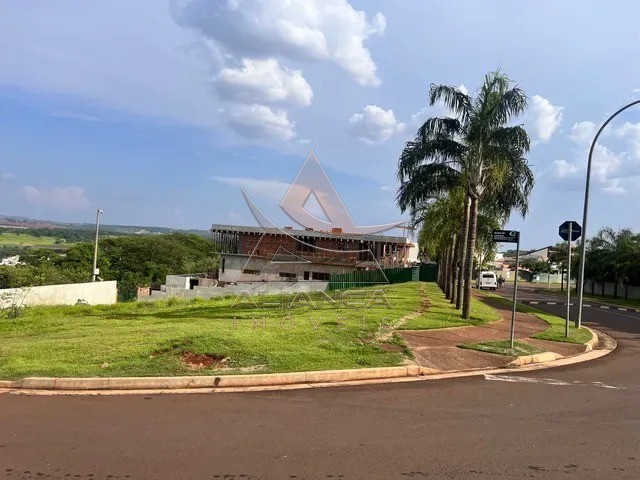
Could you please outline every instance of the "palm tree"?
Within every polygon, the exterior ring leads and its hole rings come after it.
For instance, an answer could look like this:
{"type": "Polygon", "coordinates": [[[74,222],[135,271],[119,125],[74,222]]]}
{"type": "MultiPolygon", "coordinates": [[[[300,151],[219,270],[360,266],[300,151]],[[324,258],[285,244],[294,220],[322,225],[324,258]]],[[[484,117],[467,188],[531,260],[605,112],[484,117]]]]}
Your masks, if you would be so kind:
{"type": "Polygon", "coordinates": [[[445,293],[446,298],[453,299],[454,292],[455,264],[457,260],[457,244],[456,240],[459,226],[456,220],[461,214],[463,191],[452,191],[450,195],[433,199],[412,212],[412,227],[420,225],[419,242],[422,252],[432,258],[437,258],[440,266],[440,286],[445,293]]]}
{"type": "Polygon", "coordinates": [[[589,242],[587,257],[589,264],[590,275],[595,280],[605,281],[609,280],[614,282],[614,298],[618,297],[618,287],[620,283],[627,285],[630,279],[639,268],[640,250],[640,235],[635,234],[629,228],[616,231],[609,227],[600,230],[589,242]]]}
{"type": "Polygon", "coordinates": [[[414,140],[407,143],[399,159],[398,175],[401,185],[398,191],[397,202],[402,211],[418,208],[420,204],[435,196],[443,195],[460,185],[464,185],[469,203],[468,225],[462,227],[467,233],[464,264],[463,318],[470,319],[471,281],[473,274],[473,261],[475,250],[480,202],[490,204],[497,211],[507,215],[516,208],[524,217],[528,208],[528,198],[533,186],[533,175],[524,156],[530,149],[530,139],[521,125],[509,126],[511,119],[525,111],[528,97],[517,86],[511,87],[509,78],[498,70],[487,75],[475,99],[454,86],[442,85],[431,85],[429,98],[431,106],[441,101],[453,113],[453,117],[437,117],[428,119],[419,129],[414,140]]]}

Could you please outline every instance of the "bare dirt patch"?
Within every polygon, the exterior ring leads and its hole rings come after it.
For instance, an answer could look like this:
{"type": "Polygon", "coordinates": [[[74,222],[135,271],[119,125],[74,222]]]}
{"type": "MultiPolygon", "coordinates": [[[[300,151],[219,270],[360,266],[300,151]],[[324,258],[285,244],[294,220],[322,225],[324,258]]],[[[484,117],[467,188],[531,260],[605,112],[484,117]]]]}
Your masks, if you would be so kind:
{"type": "Polygon", "coordinates": [[[191,351],[180,353],[180,361],[190,370],[196,370],[213,369],[224,368],[230,359],[221,355],[213,354],[198,354],[191,351]]]}
{"type": "Polygon", "coordinates": [[[402,346],[397,344],[389,343],[380,343],[378,346],[384,350],[387,351],[391,352],[404,353],[406,348],[402,346]]]}

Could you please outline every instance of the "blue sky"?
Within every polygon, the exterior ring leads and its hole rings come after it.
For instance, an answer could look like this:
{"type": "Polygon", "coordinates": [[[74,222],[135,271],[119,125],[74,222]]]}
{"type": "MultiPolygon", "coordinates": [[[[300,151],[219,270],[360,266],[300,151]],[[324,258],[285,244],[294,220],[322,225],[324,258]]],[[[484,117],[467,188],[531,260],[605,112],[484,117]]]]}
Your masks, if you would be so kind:
{"type": "MultiPolygon", "coordinates": [[[[403,145],[426,117],[443,113],[442,107],[426,107],[429,83],[464,85],[472,94],[488,71],[500,67],[530,96],[530,109],[521,119],[535,143],[529,158],[537,176],[531,211],[526,220],[514,217],[507,226],[521,230],[523,246],[531,248],[557,242],[557,225],[568,219],[580,220],[587,146],[598,124],[622,104],[640,96],[640,5],[630,0],[588,5],[578,1],[532,1],[514,2],[303,0],[166,1],[114,0],[108,2],[4,0],[0,2],[0,42],[6,46],[0,59],[0,213],[58,220],[92,222],[96,207],[105,210],[104,222],[206,229],[211,223],[254,223],[240,193],[241,184],[277,223],[288,223],[277,206],[311,148],[317,154],[358,224],[388,223],[403,217],[394,204],[396,162],[403,145]]],[[[640,185],[640,107],[612,123],[596,152],[590,230],[603,226],[640,228],[636,196],[640,185]]]]}

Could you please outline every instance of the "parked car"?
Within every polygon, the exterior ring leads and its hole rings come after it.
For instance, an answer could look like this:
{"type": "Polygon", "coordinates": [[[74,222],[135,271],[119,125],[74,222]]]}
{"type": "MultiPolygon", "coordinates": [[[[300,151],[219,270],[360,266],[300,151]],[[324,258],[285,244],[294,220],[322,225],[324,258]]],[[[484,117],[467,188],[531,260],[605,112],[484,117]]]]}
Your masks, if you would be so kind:
{"type": "Polygon", "coordinates": [[[496,290],[498,286],[497,277],[495,272],[483,271],[479,273],[477,280],[477,289],[485,289],[496,290]]]}

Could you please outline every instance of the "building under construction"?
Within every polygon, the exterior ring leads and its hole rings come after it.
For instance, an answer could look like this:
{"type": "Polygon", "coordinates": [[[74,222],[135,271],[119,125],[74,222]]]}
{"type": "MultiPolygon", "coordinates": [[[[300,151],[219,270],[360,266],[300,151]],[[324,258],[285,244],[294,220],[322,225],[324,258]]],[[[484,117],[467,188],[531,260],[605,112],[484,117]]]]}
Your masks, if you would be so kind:
{"type": "Polygon", "coordinates": [[[348,234],[334,228],[331,232],[324,232],[307,229],[299,230],[288,227],[282,229],[247,226],[223,225],[213,225],[211,229],[213,243],[217,246],[220,252],[220,265],[218,271],[218,280],[224,283],[278,281],[328,281],[331,274],[375,269],[407,266],[416,260],[416,246],[404,237],[364,234],[348,234]]]}

